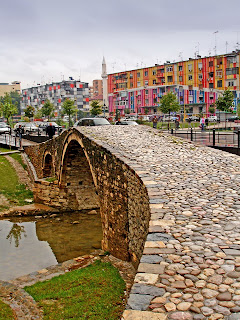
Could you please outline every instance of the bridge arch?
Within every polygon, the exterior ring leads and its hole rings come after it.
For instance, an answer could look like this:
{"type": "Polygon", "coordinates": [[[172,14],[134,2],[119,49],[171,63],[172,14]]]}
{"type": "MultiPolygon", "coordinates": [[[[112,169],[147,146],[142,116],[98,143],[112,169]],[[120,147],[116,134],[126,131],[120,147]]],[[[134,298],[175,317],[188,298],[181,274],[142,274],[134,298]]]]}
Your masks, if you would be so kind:
{"type": "Polygon", "coordinates": [[[69,196],[71,200],[71,205],[72,209],[82,210],[83,209],[91,209],[99,207],[99,202],[97,188],[97,181],[93,171],[91,163],[83,145],[81,138],[77,135],[73,133],[67,136],[65,140],[63,145],[63,149],[60,166],[59,183],[60,188],[67,188],[69,196]]]}
{"type": "Polygon", "coordinates": [[[43,172],[42,174],[43,178],[51,177],[53,174],[53,158],[51,154],[52,153],[47,152],[44,154],[43,163],[42,172],[43,172]]]}

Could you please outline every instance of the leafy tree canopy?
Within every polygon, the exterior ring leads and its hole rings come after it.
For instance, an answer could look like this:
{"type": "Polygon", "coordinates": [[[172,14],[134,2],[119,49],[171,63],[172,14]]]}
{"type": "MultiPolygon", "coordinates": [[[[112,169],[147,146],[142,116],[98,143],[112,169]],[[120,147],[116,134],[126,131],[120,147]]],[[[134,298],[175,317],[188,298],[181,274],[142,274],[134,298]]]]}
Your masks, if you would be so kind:
{"type": "Polygon", "coordinates": [[[102,106],[101,106],[99,101],[97,100],[93,100],[91,103],[91,109],[90,111],[91,115],[96,116],[102,113],[102,106]]]}
{"type": "Polygon", "coordinates": [[[161,98],[159,109],[162,113],[166,114],[172,112],[176,112],[180,110],[180,106],[178,102],[177,96],[173,93],[171,92],[169,92],[161,98]]]}
{"type": "Polygon", "coordinates": [[[231,89],[226,89],[223,93],[223,95],[218,97],[218,98],[215,103],[216,107],[219,111],[230,112],[232,112],[234,96],[232,91],[229,90],[231,89]]]}
{"type": "Polygon", "coordinates": [[[35,108],[32,106],[28,105],[24,110],[25,114],[25,117],[32,118],[34,117],[35,108]]]}
{"type": "Polygon", "coordinates": [[[18,113],[17,105],[16,101],[14,104],[10,95],[11,94],[5,93],[4,97],[1,99],[0,108],[0,114],[7,119],[7,123],[10,124],[11,120],[11,119],[13,115],[18,113]]]}
{"type": "Polygon", "coordinates": [[[215,108],[213,107],[209,107],[208,111],[209,111],[210,114],[214,114],[215,112],[215,108]]]}
{"type": "Polygon", "coordinates": [[[71,120],[71,116],[76,114],[77,110],[76,106],[74,104],[74,100],[68,99],[67,99],[63,102],[62,107],[62,113],[63,115],[67,115],[68,117],[69,122],[69,126],[70,128],[71,120]]]}
{"type": "Polygon", "coordinates": [[[54,114],[54,109],[55,109],[53,104],[48,100],[46,100],[46,101],[42,107],[41,112],[42,112],[42,116],[44,116],[48,117],[48,121],[54,114]]]}

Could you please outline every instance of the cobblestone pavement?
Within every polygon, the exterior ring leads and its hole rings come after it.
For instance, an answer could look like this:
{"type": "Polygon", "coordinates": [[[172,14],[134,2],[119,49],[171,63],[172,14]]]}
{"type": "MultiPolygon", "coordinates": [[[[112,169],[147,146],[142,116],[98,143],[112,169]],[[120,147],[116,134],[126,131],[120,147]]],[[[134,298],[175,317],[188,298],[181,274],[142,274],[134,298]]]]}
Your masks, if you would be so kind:
{"type": "Polygon", "coordinates": [[[128,306],[123,315],[123,320],[204,320],[214,320],[219,319],[240,320],[240,202],[239,198],[240,182],[240,157],[192,143],[182,139],[166,135],[162,135],[159,131],[141,126],[136,127],[126,126],[109,126],[98,128],[81,128],[80,131],[98,140],[101,145],[108,147],[139,174],[146,186],[149,194],[151,213],[151,217],[147,239],[128,302],[128,306]]]}

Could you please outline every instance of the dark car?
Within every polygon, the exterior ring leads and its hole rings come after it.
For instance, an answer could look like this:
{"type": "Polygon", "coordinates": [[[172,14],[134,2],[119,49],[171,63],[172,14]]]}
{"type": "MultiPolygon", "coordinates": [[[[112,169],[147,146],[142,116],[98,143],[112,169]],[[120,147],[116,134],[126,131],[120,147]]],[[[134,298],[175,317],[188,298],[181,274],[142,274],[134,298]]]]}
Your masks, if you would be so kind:
{"type": "Polygon", "coordinates": [[[103,118],[83,118],[81,119],[74,124],[74,127],[81,126],[95,126],[110,125],[109,121],[107,119],[103,118]]]}
{"type": "Polygon", "coordinates": [[[240,118],[237,116],[232,116],[228,118],[227,121],[230,122],[234,122],[236,120],[240,120],[240,118]]]}
{"type": "Polygon", "coordinates": [[[55,127],[57,132],[60,133],[62,131],[62,127],[60,126],[55,122],[42,122],[38,124],[38,129],[39,127],[40,132],[42,132],[46,133],[46,130],[50,123],[55,127]]]}

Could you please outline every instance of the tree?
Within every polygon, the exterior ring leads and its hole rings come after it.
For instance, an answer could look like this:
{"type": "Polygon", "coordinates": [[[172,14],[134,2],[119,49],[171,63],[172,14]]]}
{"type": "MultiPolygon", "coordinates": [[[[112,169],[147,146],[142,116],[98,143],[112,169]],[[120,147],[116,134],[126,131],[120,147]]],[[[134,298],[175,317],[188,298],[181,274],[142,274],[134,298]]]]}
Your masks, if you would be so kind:
{"type": "Polygon", "coordinates": [[[77,109],[75,105],[74,104],[74,100],[68,99],[67,99],[63,102],[62,107],[62,115],[66,115],[68,116],[69,126],[70,128],[71,124],[71,116],[76,114],[77,113],[77,109]]]}
{"type": "Polygon", "coordinates": [[[42,116],[44,116],[48,117],[48,122],[50,119],[54,114],[54,109],[55,109],[53,104],[48,100],[47,99],[43,106],[41,110],[42,116]]]}
{"type": "Polygon", "coordinates": [[[160,104],[159,109],[161,112],[165,114],[169,114],[168,124],[168,128],[169,130],[169,126],[170,114],[172,112],[176,112],[180,110],[180,106],[178,102],[177,96],[173,93],[172,92],[168,92],[166,95],[162,96],[161,101],[160,99],[160,104]]]}
{"type": "Polygon", "coordinates": [[[234,97],[233,92],[229,90],[231,89],[226,89],[223,93],[223,95],[218,97],[218,98],[215,103],[216,107],[219,111],[230,112],[232,112],[234,97]]]}
{"type": "Polygon", "coordinates": [[[215,108],[213,107],[209,107],[209,109],[208,110],[211,115],[213,115],[215,112],[215,108]]]}
{"type": "Polygon", "coordinates": [[[35,108],[32,106],[28,105],[24,110],[25,114],[25,117],[32,118],[34,117],[35,108]]]}
{"type": "Polygon", "coordinates": [[[101,106],[99,101],[97,100],[93,100],[91,103],[91,109],[90,111],[91,115],[96,116],[102,113],[102,106],[101,106]]]}
{"type": "Polygon", "coordinates": [[[232,112],[232,109],[234,105],[233,103],[234,99],[234,96],[232,91],[229,90],[231,89],[227,89],[223,92],[222,96],[219,96],[215,103],[216,107],[219,111],[221,111],[225,112],[225,128],[226,126],[226,112],[232,112]]]}
{"type": "Polygon", "coordinates": [[[149,111],[149,109],[147,108],[144,109],[144,114],[147,115],[148,115],[149,111]]]}
{"type": "Polygon", "coordinates": [[[13,104],[12,99],[10,95],[11,94],[5,93],[4,97],[3,98],[1,103],[0,104],[0,112],[7,120],[7,122],[10,126],[11,118],[15,113],[16,115],[18,111],[16,102],[14,103],[13,104]]]}

